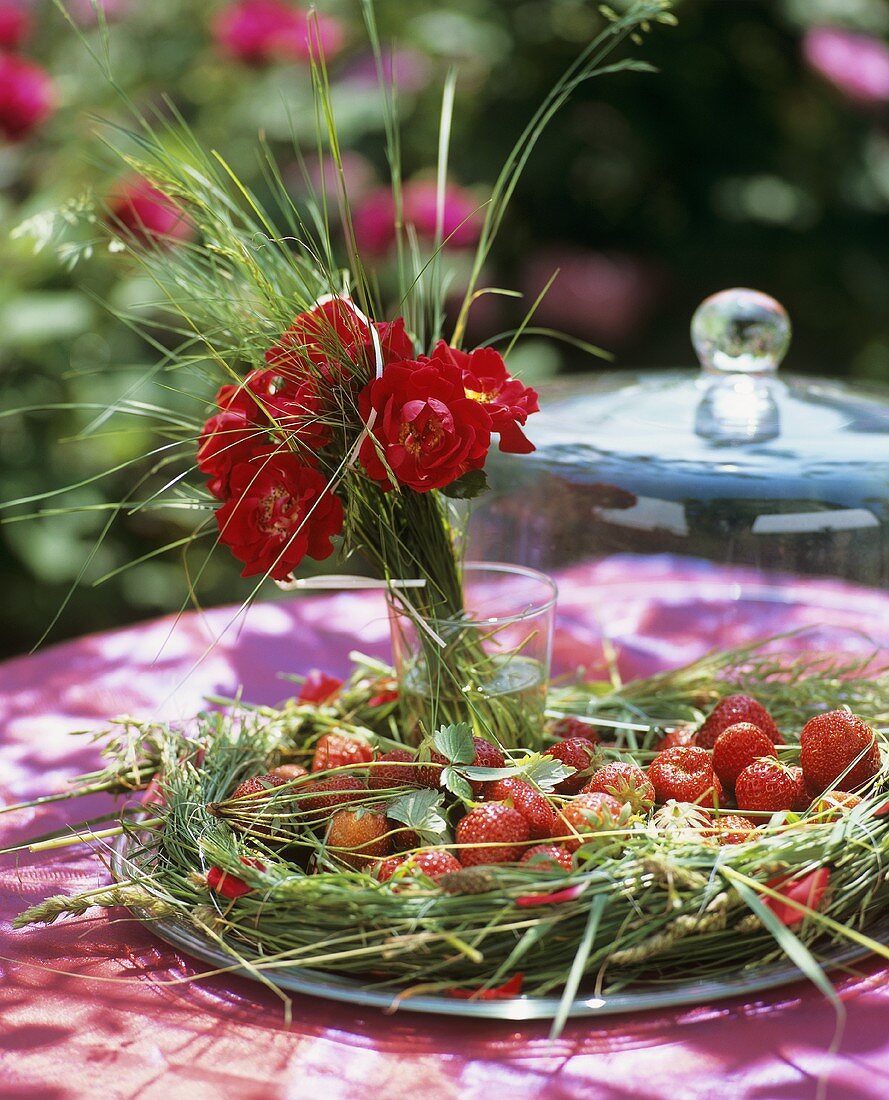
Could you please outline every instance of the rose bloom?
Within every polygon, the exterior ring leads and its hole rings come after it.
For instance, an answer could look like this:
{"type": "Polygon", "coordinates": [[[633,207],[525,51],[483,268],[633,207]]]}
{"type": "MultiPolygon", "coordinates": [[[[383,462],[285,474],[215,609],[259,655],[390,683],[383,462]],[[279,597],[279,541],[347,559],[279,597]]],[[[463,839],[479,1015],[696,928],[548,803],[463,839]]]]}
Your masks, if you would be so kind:
{"type": "Polygon", "coordinates": [[[889,46],[874,37],[831,28],[824,27],[811,29],[804,38],[803,55],[810,66],[851,99],[867,104],[889,102],[889,46]]]}
{"type": "Polygon", "coordinates": [[[109,197],[109,207],[112,223],[116,229],[122,229],[144,244],[170,243],[190,239],[194,233],[194,226],[178,204],[143,178],[135,177],[120,184],[109,197]]]}
{"type": "Polygon", "coordinates": [[[241,386],[227,385],[220,388],[216,396],[216,402],[220,411],[209,418],[205,423],[200,436],[197,455],[198,469],[209,477],[208,488],[213,495],[224,500],[229,494],[229,476],[234,466],[243,463],[268,450],[267,427],[261,410],[248,391],[241,386]]]}
{"type": "Polygon", "coordinates": [[[311,18],[307,11],[277,0],[241,0],[224,7],[214,18],[212,28],[217,43],[224,52],[248,64],[264,64],[275,60],[292,61],[306,61],[312,56],[322,55],[329,60],[342,49],[344,36],[342,24],[331,16],[316,13],[311,18]]]}
{"type": "Polygon", "coordinates": [[[53,85],[48,74],[36,64],[13,55],[0,55],[0,135],[10,141],[23,139],[52,114],[54,109],[53,85]]]}
{"type": "MultiPolygon", "coordinates": [[[[340,381],[350,376],[355,364],[374,370],[375,358],[370,329],[341,298],[335,298],[298,315],[276,344],[265,353],[266,362],[288,378],[300,380],[317,372],[330,383],[340,381]]],[[[373,323],[379,336],[384,363],[413,357],[413,345],[405,330],[403,318],[398,318],[392,323],[373,323]]]]}
{"type": "Polygon", "coordinates": [[[31,31],[31,17],[20,0],[0,0],[0,49],[14,50],[20,47],[31,31]]]}
{"type": "Polygon", "coordinates": [[[232,468],[229,478],[230,496],[216,511],[220,542],[228,546],[235,557],[244,564],[241,574],[244,578],[262,573],[278,580],[285,580],[307,555],[319,561],[327,558],[333,551],[332,537],[342,531],[343,509],[340,500],[328,490],[326,477],[318,471],[301,463],[297,456],[286,450],[270,451],[249,461],[239,463],[232,468]]]}
{"type": "MultiPolygon", "coordinates": [[[[377,254],[386,252],[395,241],[395,202],[390,188],[378,188],[368,194],[355,210],[353,221],[357,243],[362,250],[377,254]]],[[[443,239],[447,247],[463,248],[473,246],[479,238],[483,217],[476,197],[466,189],[450,184],[446,186],[443,222],[443,239]]],[[[416,180],[405,185],[403,192],[404,221],[413,225],[420,239],[428,242],[435,240],[437,201],[437,186],[432,180],[416,180]]]]}
{"type": "Polygon", "coordinates": [[[493,348],[477,349],[468,353],[452,348],[442,342],[437,346],[442,355],[450,358],[461,371],[466,396],[482,404],[491,417],[492,431],[500,435],[499,450],[509,453],[529,453],[536,449],[521,430],[529,415],[539,411],[538,395],[536,391],[509,375],[503,357],[493,348]]]}
{"type": "Polygon", "coordinates": [[[343,686],[343,681],[318,669],[312,669],[306,676],[296,700],[301,703],[312,703],[320,706],[332,700],[343,686]]]}
{"type": "Polygon", "coordinates": [[[370,434],[362,444],[358,457],[369,476],[387,490],[393,487],[386,465],[399,483],[420,492],[444,487],[466,473],[482,467],[490,445],[492,420],[483,404],[466,396],[461,372],[444,344],[438,344],[431,357],[420,356],[417,360],[392,363],[385,368],[381,377],[368,384],[359,396],[359,409],[366,424],[375,412],[370,434]],[[382,451],[386,464],[382,461],[378,448],[382,451]]]}
{"type": "Polygon", "coordinates": [[[410,94],[420,91],[428,84],[431,76],[431,67],[429,59],[422,53],[412,49],[403,48],[394,50],[388,50],[383,54],[379,65],[373,53],[369,52],[358,58],[350,65],[345,77],[348,82],[358,86],[376,90],[379,86],[381,76],[384,83],[397,88],[398,92],[410,94]]]}

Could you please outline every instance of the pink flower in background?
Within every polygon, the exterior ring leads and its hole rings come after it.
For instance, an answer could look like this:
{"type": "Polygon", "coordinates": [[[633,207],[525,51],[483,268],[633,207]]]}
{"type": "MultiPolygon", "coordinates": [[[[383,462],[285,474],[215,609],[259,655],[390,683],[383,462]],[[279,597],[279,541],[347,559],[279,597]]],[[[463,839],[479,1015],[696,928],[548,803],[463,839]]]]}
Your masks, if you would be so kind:
{"type": "Polygon", "coordinates": [[[329,59],[337,54],[343,46],[344,34],[342,24],[333,17],[319,13],[310,16],[309,12],[278,0],[239,0],[222,9],[213,20],[212,29],[217,43],[226,53],[249,64],[262,64],[274,61],[305,61],[312,55],[322,53],[329,59]]]}
{"type": "Polygon", "coordinates": [[[814,28],[805,35],[803,50],[807,63],[848,97],[862,103],[889,103],[889,46],[873,37],[832,28],[814,28]]]}
{"type": "Polygon", "coordinates": [[[395,86],[398,91],[410,94],[422,90],[429,82],[431,70],[428,58],[418,51],[407,49],[398,49],[384,54],[381,62],[382,74],[378,71],[376,58],[370,53],[364,55],[351,64],[345,76],[346,80],[361,87],[373,88],[378,86],[381,75],[386,84],[395,86]]]}
{"type": "Polygon", "coordinates": [[[0,55],[0,135],[11,141],[23,139],[50,116],[54,109],[54,92],[52,82],[48,74],[36,64],[13,55],[0,55]]]}
{"type": "Polygon", "coordinates": [[[523,290],[529,301],[533,301],[556,271],[558,275],[537,310],[533,323],[550,326],[587,339],[611,344],[625,341],[647,318],[659,297],[661,277],[655,265],[639,258],[623,254],[609,254],[569,247],[542,249],[529,260],[523,275],[523,290]]]}
{"type": "Polygon", "coordinates": [[[97,5],[107,21],[122,16],[131,5],[131,0],[94,0],[72,0],[68,6],[74,19],[79,23],[93,25],[97,22],[96,11],[97,5]]]}
{"type": "Polygon", "coordinates": [[[31,17],[20,0],[0,0],[0,49],[9,50],[16,50],[28,36],[31,30],[31,17]]]}
{"type": "MultiPolygon", "coordinates": [[[[373,187],[375,180],[375,170],[370,161],[359,153],[344,149],[341,154],[344,181],[350,200],[354,202],[360,199],[373,187]]],[[[320,162],[317,157],[309,159],[307,165],[308,180],[316,192],[336,195],[339,187],[339,170],[334,160],[329,155],[324,155],[320,162]]],[[[300,173],[298,186],[301,190],[305,188],[305,178],[300,173]]],[[[288,173],[289,178],[296,180],[296,172],[288,173]]]]}
{"type": "MultiPolygon", "coordinates": [[[[378,188],[368,194],[355,210],[353,219],[357,241],[360,249],[379,254],[386,252],[395,241],[395,208],[393,196],[389,188],[378,188]]],[[[449,184],[446,189],[443,225],[443,236],[447,247],[458,248],[469,247],[476,243],[480,234],[483,216],[478,199],[473,193],[457,185],[449,184]]],[[[429,180],[418,180],[405,184],[403,191],[404,215],[406,222],[412,224],[421,240],[428,242],[434,240],[436,225],[436,184],[429,180]]]]}
{"type": "Polygon", "coordinates": [[[122,228],[144,243],[172,242],[189,239],[194,233],[194,226],[178,204],[143,178],[136,177],[122,183],[109,197],[109,206],[112,219],[117,228],[122,228]]]}

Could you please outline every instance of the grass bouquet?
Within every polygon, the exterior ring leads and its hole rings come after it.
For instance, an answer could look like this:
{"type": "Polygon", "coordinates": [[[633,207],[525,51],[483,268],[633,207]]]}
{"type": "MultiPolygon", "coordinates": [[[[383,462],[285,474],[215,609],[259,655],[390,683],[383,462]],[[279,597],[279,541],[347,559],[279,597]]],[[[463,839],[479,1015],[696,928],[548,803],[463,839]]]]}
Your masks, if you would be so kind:
{"type": "Polygon", "coordinates": [[[489,689],[505,662],[525,661],[534,635],[506,651],[470,618],[464,592],[461,527],[466,502],[485,490],[484,464],[492,442],[515,454],[532,449],[523,428],[538,406],[538,395],[508,372],[509,352],[533,323],[534,302],[520,328],[475,348],[464,346],[470,312],[481,294],[485,263],[525,163],[549,121],[581,82],[643,63],[610,58],[615,47],[671,16],[662,2],[646,2],[615,15],[553,88],[523,132],[484,204],[478,249],[455,304],[443,214],[455,80],[445,82],[438,146],[438,201],[431,243],[404,217],[396,105],[369,2],[365,19],[381,72],[398,247],[398,276],[389,307],[356,247],[321,42],[313,57],[319,155],[330,157],[340,186],[297,209],[267,150],[263,199],[243,185],[219,154],[201,150],[172,106],[109,138],[131,169],[167,205],[166,234],[151,230],[132,203],[108,213],[116,247],[132,255],[156,284],[168,327],[157,374],[201,408],[196,418],[124,398],[107,413],[157,417],[160,440],[150,470],[161,486],[138,490],[121,508],[169,504],[204,515],[185,547],[204,537],[234,553],[246,576],[293,586],[306,558],[358,555],[386,588],[393,615],[412,625],[416,644],[395,670],[359,656],[346,683],[312,672],[294,697],[276,709],[233,701],[184,727],[126,719],[102,733],[104,766],[42,802],[100,791],[128,795],[110,827],[107,815],[72,835],[35,838],[31,849],[114,841],[114,884],[78,896],[50,898],[21,915],[18,923],[49,922],[95,905],[127,905],[167,935],[188,934],[263,982],[315,974],[408,1006],[417,995],[470,1002],[522,997],[519,1014],[549,1014],[557,1033],[568,1014],[640,988],[687,996],[694,983],[761,981],[792,964],[833,997],[824,969],[849,947],[889,955],[873,931],[886,899],[885,859],[889,846],[883,725],[889,718],[889,678],[871,662],[799,659],[774,642],[718,655],[642,681],[560,685],[543,694],[489,689]]]}

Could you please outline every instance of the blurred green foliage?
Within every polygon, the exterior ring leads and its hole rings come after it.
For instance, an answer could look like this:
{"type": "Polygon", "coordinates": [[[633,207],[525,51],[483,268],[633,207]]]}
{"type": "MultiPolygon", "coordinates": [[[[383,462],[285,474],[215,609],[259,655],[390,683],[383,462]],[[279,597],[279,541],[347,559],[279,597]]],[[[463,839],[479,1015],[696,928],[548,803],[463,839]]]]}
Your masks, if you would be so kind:
{"type": "MultiPolygon", "coordinates": [[[[810,55],[812,29],[833,26],[869,36],[879,47],[889,36],[889,0],[686,0],[677,4],[680,27],[650,36],[640,54],[660,69],[659,75],[621,74],[581,89],[541,142],[521,185],[486,282],[534,293],[557,266],[562,270],[539,316],[545,322],[611,348],[624,365],[689,363],[688,320],[701,297],[727,285],[753,285],[775,294],[790,310],[797,331],[789,369],[882,380],[889,371],[889,105],[839,77],[815,70],[810,55]]],[[[116,317],[149,296],[131,262],[113,253],[100,223],[92,253],[67,271],[49,247],[35,254],[32,239],[8,235],[22,221],[82,196],[106,196],[119,170],[96,136],[97,120],[125,120],[116,91],[105,86],[83,45],[48,0],[39,0],[35,32],[24,50],[53,74],[60,105],[54,117],[26,142],[0,147],[0,483],[0,500],[13,500],[82,482],[79,488],[15,510],[0,530],[1,653],[24,651],[38,640],[79,575],[82,580],[50,637],[59,638],[178,608],[188,597],[183,561],[173,552],[115,574],[115,570],[188,532],[189,515],[173,512],[116,513],[108,505],[124,498],[147,465],[142,457],[156,442],[134,422],[125,432],[108,423],[74,441],[100,408],[138,383],[157,353],[116,317]],[[70,403],[94,404],[95,411],[52,408],[70,403]],[[65,513],[22,519],[37,508],[65,513]],[[111,518],[114,523],[96,550],[96,538],[111,518]]],[[[377,0],[383,39],[396,42],[406,174],[422,173],[435,163],[441,85],[451,64],[460,74],[452,148],[452,175],[483,197],[525,121],[556,77],[603,22],[595,6],[580,0],[377,0]]],[[[168,95],[205,145],[220,148],[238,173],[258,183],[257,132],[264,133],[297,191],[302,184],[291,138],[310,144],[314,121],[308,69],[295,63],[250,67],[219,55],[209,24],[219,5],[200,0],[116,0],[110,35],[112,61],[124,88],[138,103],[162,109],[168,95]]],[[[330,65],[342,138],[353,153],[357,187],[385,182],[381,107],[357,0],[317,5],[343,22],[345,47],[330,65]]],[[[521,346],[510,365],[526,378],[601,365],[564,347],[537,341],[521,346]]],[[[217,553],[202,578],[201,597],[207,604],[241,597],[249,590],[234,562],[217,553]]],[[[525,307],[491,296],[476,311],[474,336],[481,338],[511,326],[525,307]]],[[[84,15],[87,37],[100,50],[101,36],[84,15]]],[[[135,392],[151,401],[151,386],[135,392]]]]}

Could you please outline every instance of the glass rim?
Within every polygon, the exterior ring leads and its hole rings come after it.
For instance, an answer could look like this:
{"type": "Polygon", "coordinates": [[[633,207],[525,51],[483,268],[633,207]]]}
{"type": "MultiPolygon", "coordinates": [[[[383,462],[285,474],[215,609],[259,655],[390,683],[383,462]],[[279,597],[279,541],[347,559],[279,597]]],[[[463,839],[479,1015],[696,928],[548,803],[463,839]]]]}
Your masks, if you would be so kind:
{"type": "MultiPolygon", "coordinates": [[[[469,615],[462,618],[436,618],[435,623],[447,626],[464,627],[475,624],[494,625],[502,625],[519,622],[541,616],[553,608],[558,600],[558,585],[550,575],[528,566],[496,561],[466,561],[461,568],[461,575],[465,578],[468,573],[508,576],[519,576],[535,582],[549,591],[545,598],[533,600],[524,610],[516,613],[487,615],[476,618],[469,615]]],[[[390,588],[387,592],[387,599],[395,612],[399,614],[408,614],[395,606],[394,597],[400,595],[399,590],[390,588]]]]}

